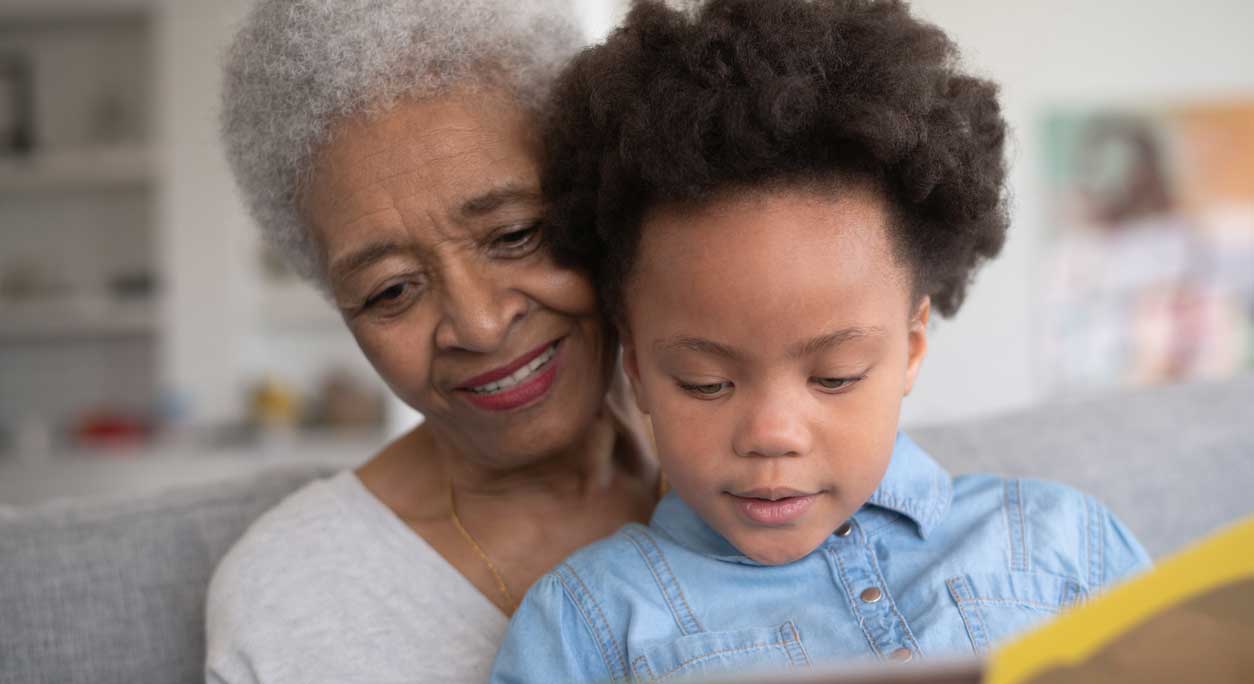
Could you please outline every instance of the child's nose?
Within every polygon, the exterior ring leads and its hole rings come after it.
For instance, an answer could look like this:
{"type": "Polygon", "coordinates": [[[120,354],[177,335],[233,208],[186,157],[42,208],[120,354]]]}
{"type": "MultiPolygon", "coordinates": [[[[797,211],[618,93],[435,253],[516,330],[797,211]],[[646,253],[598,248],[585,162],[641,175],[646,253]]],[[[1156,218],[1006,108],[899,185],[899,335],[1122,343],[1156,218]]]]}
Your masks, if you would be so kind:
{"type": "Polygon", "coordinates": [[[765,397],[750,407],[744,415],[738,427],[733,447],[738,455],[759,457],[800,456],[809,452],[811,435],[802,413],[795,404],[786,397],[765,397]]]}

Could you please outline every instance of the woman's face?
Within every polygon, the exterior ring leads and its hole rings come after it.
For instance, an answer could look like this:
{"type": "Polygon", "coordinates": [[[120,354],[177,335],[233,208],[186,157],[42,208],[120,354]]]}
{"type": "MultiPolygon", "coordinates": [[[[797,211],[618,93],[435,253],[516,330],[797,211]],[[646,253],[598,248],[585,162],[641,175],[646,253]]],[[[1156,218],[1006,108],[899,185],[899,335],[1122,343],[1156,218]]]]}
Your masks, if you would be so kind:
{"type": "Polygon", "coordinates": [[[582,274],[556,266],[540,242],[539,224],[545,208],[539,189],[537,140],[533,118],[504,95],[479,92],[404,103],[373,119],[351,119],[334,129],[331,141],[320,153],[302,205],[320,245],[333,296],[360,347],[393,391],[458,448],[505,468],[530,463],[570,447],[591,424],[603,398],[608,360],[607,343],[591,285],[582,274]]]}

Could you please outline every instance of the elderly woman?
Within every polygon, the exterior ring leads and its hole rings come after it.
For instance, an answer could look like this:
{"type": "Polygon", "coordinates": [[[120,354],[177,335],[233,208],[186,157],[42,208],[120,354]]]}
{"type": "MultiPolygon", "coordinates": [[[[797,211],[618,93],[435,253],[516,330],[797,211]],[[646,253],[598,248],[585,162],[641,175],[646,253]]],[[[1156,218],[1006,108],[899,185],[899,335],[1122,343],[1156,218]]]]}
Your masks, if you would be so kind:
{"type": "Polygon", "coordinates": [[[208,679],[216,682],[291,681],[484,681],[511,612],[533,581],[576,548],[648,516],[656,500],[656,472],[606,400],[617,350],[586,275],[554,265],[540,237],[545,205],[539,191],[536,111],[555,72],[581,44],[567,7],[555,0],[516,2],[495,0],[261,0],[248,17],[227,57],[223,128],[229,158],[250,209],[271,242],[332,299],[364,353],[395,394],[427,419],[360,467],[302,489],[260,519],[225,558],[213,579],[208,604],[208,679]]]}

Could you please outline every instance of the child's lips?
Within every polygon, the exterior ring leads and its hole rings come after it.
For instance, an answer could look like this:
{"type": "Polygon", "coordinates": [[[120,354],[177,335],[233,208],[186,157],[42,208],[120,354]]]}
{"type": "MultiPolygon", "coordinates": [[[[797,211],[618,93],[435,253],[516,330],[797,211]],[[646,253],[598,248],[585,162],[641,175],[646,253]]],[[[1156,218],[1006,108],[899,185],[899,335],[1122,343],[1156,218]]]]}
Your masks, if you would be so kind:
{"type": "Polygon", "coordinates": [[[740,514],[753,523],[765,526],[785,526],[793,523],[802,517],[811,507],[817,498],[818,494],[782,489],[772,489],[768,491],[751,490],[742,494],[729,494],[740,514]]]}
{"type": "Polygon", "coordinates": [[[745,490],[729,491],[728,493],[741,498],[745,498],[764,499],[773,501],[786,498],[808,496],[816,493],[812,491],[801,490],[788,487],[757,487],[745,490]]]}

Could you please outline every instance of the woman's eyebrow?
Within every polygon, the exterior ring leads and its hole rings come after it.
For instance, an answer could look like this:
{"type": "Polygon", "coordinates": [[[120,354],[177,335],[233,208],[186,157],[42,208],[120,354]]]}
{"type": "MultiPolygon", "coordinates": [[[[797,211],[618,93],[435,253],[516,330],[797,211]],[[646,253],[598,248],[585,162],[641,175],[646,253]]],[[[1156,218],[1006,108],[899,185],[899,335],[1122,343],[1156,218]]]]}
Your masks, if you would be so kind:
{"type": "Polygon", "coordinates": [[[459,209],[460,218],[467,219],[474,218],[488,214],[507,204],[517,202],[521,203],[540,204],[542,200],[540,192],[533,186],[512,183],[485,192],[464,201],[459,209]]]}
{"type": "Polygon", "coordinates": [[[404,251],[404,247],[395,241],[375,241],[334,260],[328,270],[332,280],[343,280],[372,264],[391,255],[404,251]]]}

